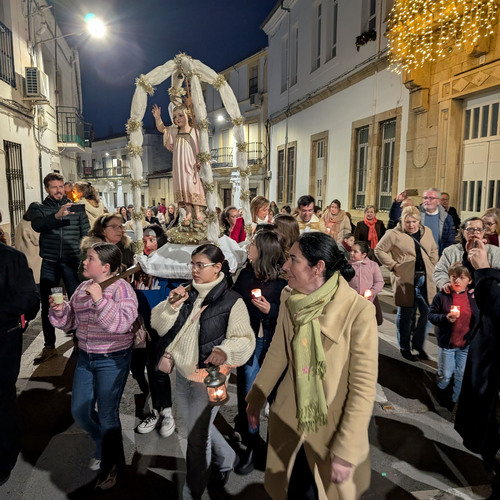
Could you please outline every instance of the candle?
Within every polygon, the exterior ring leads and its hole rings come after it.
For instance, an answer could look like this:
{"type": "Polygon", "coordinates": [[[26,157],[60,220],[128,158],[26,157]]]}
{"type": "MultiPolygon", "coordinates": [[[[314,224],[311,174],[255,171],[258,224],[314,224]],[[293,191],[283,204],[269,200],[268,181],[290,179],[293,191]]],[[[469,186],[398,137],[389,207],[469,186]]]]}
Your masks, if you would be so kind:
{"type": "Polygon", "coordinates": [[[253,298],[260,298],[262,296],[261,289],[253,289],[251,292],[253,298]]]}
{"type": "Polygon", "coordinates": [[[368,290],[365,290],[364,294],[364,298],[369,299],[372,297],[372,291],[370,289],[366,289],[368,290]]]}
{"type": "Polygon", "coordinates": [[[457,318],[461,317],[460,316],[460,306],[454,305],[453,305],[450,310],[450,313],[457,318]]]}

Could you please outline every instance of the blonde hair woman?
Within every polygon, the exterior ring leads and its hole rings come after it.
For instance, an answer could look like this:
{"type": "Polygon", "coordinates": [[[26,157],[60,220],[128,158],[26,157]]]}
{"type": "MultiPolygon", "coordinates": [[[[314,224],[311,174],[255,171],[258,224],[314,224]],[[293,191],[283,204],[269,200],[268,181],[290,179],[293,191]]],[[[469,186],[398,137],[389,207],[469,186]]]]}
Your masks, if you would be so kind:
{"type": "Polygon", "coordinates": [[[488,208],[484,213],[481,218],[484,224],[485,236],[487,243],[492,245],[499,246],[500,225],[500,209],[496,208],[488,208]]]}

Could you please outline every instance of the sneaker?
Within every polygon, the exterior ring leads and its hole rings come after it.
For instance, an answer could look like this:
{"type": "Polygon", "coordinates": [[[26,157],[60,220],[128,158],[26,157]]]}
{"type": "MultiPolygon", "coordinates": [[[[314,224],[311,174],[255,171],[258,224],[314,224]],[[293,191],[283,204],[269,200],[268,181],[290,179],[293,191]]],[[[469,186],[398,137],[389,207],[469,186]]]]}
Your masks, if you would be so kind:
{"type": "Polygon", "coordinates": [[[95,485],[95,489],[104,491],[108,490],[112,488],[116,485],[117,473],[117,469],[114,465],[109,473],[103,477],[99,477],[95,485]]]}
{"type": "Polygon", "coordinates": [[[414,362],[418,361],[418,358],[414,355],[412,354],[410,349],[408,348],[406,349],[400,349],[401,355],[406,359],[410,361],[414,362]]]}
{"type": "Polygon", "coordinates": [[[92,458],[89,463],[89,469],[93,471],[99,471],[100,469],[101,461],[100,459],[92,458]]]}
{"type": "Polygon", "coordinates": [[[429,357],[425,351],[421,348],[422,349],[416,349],[418,353],[418,356],[417,356],[419,359],[424,361],[429,359],[429,357]]]}
{"type": "Polygon", "coordinates": [[[39,356],[35,358],[33,364],[36,365],[40,364],[58,355],[57,349],[50,347],[45,346],[39,356]]]}
{"type": "Polygon", "coordinates": [[[163,418],[161,424],[159,431],[160,435],[165,438],[170,436],[174,433],[175,429],[175,422],[173,417],[171,408],[167,408],[160,411],[163,418]]]}
{"type": "Polygon", "coordinates": [[[160,416],[157,410],[153,409],[151,414],[142,421],[137,428],[137,432],[141,434],[145,434],[150,432],[154,430],[157,426],[159,422],[160,416]]]}

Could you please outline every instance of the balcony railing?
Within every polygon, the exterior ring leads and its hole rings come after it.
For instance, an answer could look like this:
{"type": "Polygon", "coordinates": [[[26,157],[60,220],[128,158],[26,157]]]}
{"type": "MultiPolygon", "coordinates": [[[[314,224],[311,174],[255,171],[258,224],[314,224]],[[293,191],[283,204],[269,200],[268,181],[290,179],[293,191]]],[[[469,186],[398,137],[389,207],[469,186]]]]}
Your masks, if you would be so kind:
{"type": "Polygon", "coordinates": [[[57,118],[58,140],[59,143],[76,143],[84,148],[86,146],[85,141],[84,123],[83,118],[75,107],[59,106],[57,108],[57,118]]]}
{"type": "MultiPolygon", "coordinates": [[[[229,167],[233,165],[233,148],[231,147],[215,148],[211,150],[212,162],[212,168],[229,167]]],[[[264,148],[262,142],[253,142],[247,144],[247,148],[248,164],[250,165],[262,163],[264,158],[264,148]]]]}
{"type": "Polygon", "coordinates": [[[126,178],[130,177],[130,166],[104,167],[98,163],[95,167],[89,166],[83,166],[80,161],[77,166],[78,174],[82,179],[126,178]]]}

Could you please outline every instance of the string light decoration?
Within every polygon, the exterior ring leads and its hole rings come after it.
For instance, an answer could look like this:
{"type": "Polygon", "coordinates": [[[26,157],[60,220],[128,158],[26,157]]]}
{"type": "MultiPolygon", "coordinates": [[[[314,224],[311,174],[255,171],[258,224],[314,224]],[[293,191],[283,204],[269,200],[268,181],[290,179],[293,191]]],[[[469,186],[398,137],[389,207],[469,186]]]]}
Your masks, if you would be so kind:
{"type": "Polygon", "coordinates": [[[410,70],[420,68],[426,62],[434,62],[452,52],[454,47],[461,48],[463,44],[476,45],[481,37],[488,37],[494,33],[493,27],[498,21],[497,17],[499,12],[500,4],[499,0],[396,0],[389,17],[387,35],[390,42],[390,61],[391,69],[399,73],[401,69],[410,70]]]}

